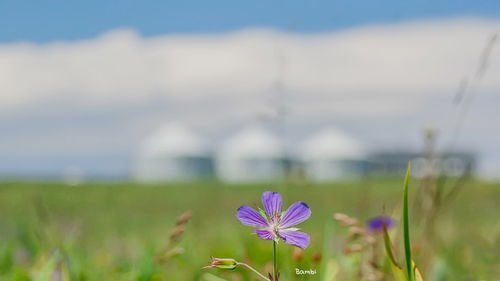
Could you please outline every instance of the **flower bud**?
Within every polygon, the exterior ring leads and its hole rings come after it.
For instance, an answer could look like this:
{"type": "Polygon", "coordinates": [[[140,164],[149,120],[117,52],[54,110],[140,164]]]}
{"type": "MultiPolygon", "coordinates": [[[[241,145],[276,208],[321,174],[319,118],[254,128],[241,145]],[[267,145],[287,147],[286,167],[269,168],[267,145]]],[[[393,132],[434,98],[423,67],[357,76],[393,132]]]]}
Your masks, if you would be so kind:
{"type": "Polygon", "coordinates": [[[397,223],[389,217],[385,216],[379,216],[374,218],[373,218],[367,222],[367,228],[372,232],[376,232],[381,233],[386,226],[387,230],[391,228],[397,223]]]}
{"type": "Polygon", "coordinates": [[[236,260],[228,258],[216,258],[212,257],[212,261],[211,264],[208,265],[202,268],[202,269],[213,268],[225,269],[230,270],[234,269],[238,266],[238,262],[236,260]]]}

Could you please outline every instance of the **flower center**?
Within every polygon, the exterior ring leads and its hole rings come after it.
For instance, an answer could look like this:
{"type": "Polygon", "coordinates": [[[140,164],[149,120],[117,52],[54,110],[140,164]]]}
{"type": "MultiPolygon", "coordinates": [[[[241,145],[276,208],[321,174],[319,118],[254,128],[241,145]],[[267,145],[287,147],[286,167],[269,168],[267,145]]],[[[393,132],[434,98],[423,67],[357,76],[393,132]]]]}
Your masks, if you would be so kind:
{"type": "Polygon", "coordinates": [[[279,213],[274,213],[269,219],[269,231],[273,233],[275,237],[278,237],[278,233],[280,228],[281,216],[279,213]]]}

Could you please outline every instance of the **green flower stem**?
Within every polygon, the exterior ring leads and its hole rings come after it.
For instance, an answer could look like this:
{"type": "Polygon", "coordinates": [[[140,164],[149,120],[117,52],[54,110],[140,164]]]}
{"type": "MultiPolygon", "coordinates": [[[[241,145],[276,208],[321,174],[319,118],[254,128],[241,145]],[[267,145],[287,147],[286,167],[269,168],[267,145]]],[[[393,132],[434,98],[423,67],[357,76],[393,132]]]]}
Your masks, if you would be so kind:
{"type": "Polygon", "coordinates": [[[248,265],[248,264],[240,262],[238,262],[237,265],[243,266],[252,271],[260,277],[265,280],[270,281],[272,281],[266,277],[255,269],[248,265]]]}
{"type": "Polygon", "coordinates": [[[278,280],[278,276],[277,271],[278,273],[277,264],[277,252],[276,247],[277,249],[277,244],[275,240],[273,240],[273,264],[274,276],[274,280],[278,280]]]}

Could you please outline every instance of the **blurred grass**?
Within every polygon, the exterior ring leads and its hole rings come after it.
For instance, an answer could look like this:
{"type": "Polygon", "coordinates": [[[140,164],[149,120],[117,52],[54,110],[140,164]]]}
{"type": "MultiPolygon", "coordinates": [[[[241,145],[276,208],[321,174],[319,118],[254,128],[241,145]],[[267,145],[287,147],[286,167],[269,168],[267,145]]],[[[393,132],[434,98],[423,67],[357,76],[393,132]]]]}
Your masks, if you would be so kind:
{"type": "MultiPolygon", "coordinates": [[[[209,280],[199,268],[207,264],[211,256],[230,257],[249,262],[261,270],[269,266],[272,248],[271,243],[257,239],[250,228],[241,225],[235,218],[236,209],[242,205],[256,206],[260,204],[260,196],[263,191],[272,190],[282,193],[286,206],[296,201],[304,201],[312,208],[313,216],[299,227],[311,235],[312,243],[300,261],[291,261],[292,247],[279,244],[279,259],[284,280],[320,280],[318,276],[297,276],[293,274],[295,267],[321,269],[316,258],[319,254],[341,258],[340,247],[346,234],[332,220],[333,212],[342,212],[364,220],[380,214],[384,204],[389,211],[399,206],[402,192],[401,179],[390,180],[366,181],[317,185],[305,184],[285,186],[281,184],[243,185],[226,185],[218,183],[140,185],[131,183],[93,183],[72,187],[58,183],[38,182],[0,182],[0,280],[37,280],[38,272],[55,254],[59,257],[54,265],[59,272],[67,271],[67,279],[74,280],[209,280]],[[153,257],[165,244],[170,231],[175,225],[175,218],[187,210],[193,210],[193,217],[180,244],[185,252],[167,264],[154,264],[153,257]],[[327,224],[334,234],[325,238],[327,224]]],[[[500,250],[500,184],[475,181],[468,184],[455,200],[438,218],[438,228],[443,239],[439,251],[444,270],[443,280],[498,280],[498,254],[500,250]]],[[[228,280],[254,280],[242,270],[231,272],[209,271],[228,280]]],[[[418,248],[413,256],[418,264],[418,248]]]]}

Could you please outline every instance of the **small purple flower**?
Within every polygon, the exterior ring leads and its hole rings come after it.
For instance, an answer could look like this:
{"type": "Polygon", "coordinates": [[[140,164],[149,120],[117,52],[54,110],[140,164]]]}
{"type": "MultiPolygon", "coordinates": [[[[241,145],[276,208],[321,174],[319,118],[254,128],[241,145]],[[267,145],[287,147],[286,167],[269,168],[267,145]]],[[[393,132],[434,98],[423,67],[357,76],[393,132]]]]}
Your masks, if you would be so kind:
{"type": "Polygon", "coordinates": [[[395,221],[390,218],[391,217],[383,216],[379,216],[369,220],[367,223],[367,227],[370,231],[375,232],[379,232],[383,231],[384,225],[385,223],[386,228],[389,229],[395,225],[395,221]]]}
{"type": "Polygon", "coordinates": [[[297,202],[291,205],[286,211],[282,212],[282,199],[279,193],[273,192],[264,192],[262,196],[262,204],[265,210],[259,209],[259,212],[248,206],[243,206],[238,209],[236,217],[242,224],[257,228],[255,232],[261,239],[279,241],[280,238],[286,243],[304,249],[310,244],[310,238],[306,233],[300,232],[294,226],[301,223],[310,217],[311,211],[307,204],[301,202],[297,202]]]}

